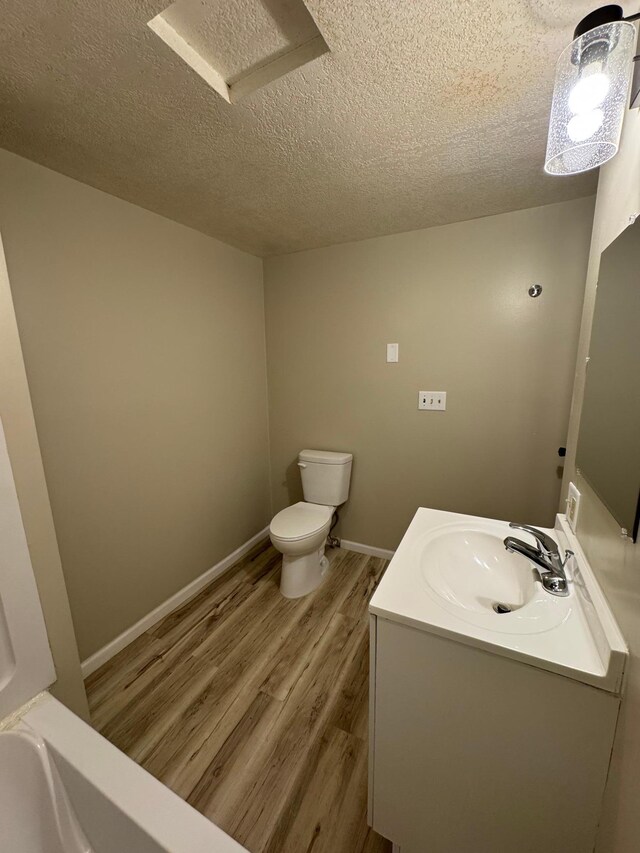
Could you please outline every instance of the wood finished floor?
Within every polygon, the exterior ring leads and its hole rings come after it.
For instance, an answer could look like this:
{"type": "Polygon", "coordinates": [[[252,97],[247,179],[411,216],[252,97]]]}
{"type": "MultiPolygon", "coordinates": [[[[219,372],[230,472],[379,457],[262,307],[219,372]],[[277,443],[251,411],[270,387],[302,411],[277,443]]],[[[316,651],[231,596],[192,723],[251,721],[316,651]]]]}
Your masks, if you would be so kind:
{"type": "Polygon", "coordinates": [[[390,853],[391,845],[367,827],[368,602],[386,567],[386,561],[338,549],[326,552],[332,562],[328,577],[317,591],[299,600],[285,600],[278,591],[281,557],[266,540],[226,573],[135,641],[88,678],[86,683],[93,724],[103,735],[253,853],[390,853]]]}

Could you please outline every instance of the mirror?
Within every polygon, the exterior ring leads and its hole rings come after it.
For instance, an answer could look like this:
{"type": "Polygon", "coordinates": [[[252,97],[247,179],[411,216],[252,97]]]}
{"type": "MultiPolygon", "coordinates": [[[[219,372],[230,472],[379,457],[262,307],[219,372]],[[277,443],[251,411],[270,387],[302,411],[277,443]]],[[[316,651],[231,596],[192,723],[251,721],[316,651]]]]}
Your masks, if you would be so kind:
{"type": "Polygon", "coordinates": [[[602,254],[598,282],[583,406],[577,449],[576,466],[618,523],[636,540],[640,514],[640,219],[627,228],[602,254]]]}

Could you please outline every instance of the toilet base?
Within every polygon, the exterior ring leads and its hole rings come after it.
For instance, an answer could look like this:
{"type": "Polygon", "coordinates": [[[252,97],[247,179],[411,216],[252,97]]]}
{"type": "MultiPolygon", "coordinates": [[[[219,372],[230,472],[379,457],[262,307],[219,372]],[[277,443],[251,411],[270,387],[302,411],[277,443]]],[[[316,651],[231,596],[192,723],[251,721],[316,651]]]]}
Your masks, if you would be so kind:
{"type": "Polygon", "coordinates": [[[280,587],[281,594],[287,598],[294,599],[306,595],[316,589],[322,582],[329,566],[329,560],[324,556],[325,544],[309,554],[296,556],[283,554],[283,560],[280,587]]]}

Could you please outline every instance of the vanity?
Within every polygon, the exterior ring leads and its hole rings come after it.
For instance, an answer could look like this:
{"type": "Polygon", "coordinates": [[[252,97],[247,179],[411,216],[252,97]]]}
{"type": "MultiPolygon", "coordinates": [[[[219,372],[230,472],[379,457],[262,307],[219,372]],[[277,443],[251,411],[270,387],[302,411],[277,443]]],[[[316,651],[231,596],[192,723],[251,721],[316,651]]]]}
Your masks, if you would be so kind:
{"type": "MultiPolygon", "coordinates": [[[[374,830],[394,842],[397,853],[592,853],[619,710],[627,647],[594,576],[564,516],[558,516],[555,529],[540,531],[556,541],[565,564],[568,594],[554,596],[541,584],[539,568],[524,555],[505,550],[504,539],[515,534],[509,523],[419,508],[371,601],[369,821],[374,830]]],[[[535,540],[526,532],[521,537],[535,546],[535,540]]]]}

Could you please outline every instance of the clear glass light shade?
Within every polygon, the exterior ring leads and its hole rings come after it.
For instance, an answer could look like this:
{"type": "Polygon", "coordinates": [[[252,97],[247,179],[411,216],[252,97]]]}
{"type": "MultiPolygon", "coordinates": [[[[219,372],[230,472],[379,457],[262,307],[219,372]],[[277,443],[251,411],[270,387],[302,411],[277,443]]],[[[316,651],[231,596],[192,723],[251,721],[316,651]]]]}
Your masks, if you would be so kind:
{"type": "Polygon", "coordinates": [[[632,74],[636,31],[631,22],[617,21],[593,29],[573,41],[563,52],[558,60],[545,164],[545,172],[556,175],[574,174],[598,167],[616,154],[628,98],[629,87],[632,74]]]}

